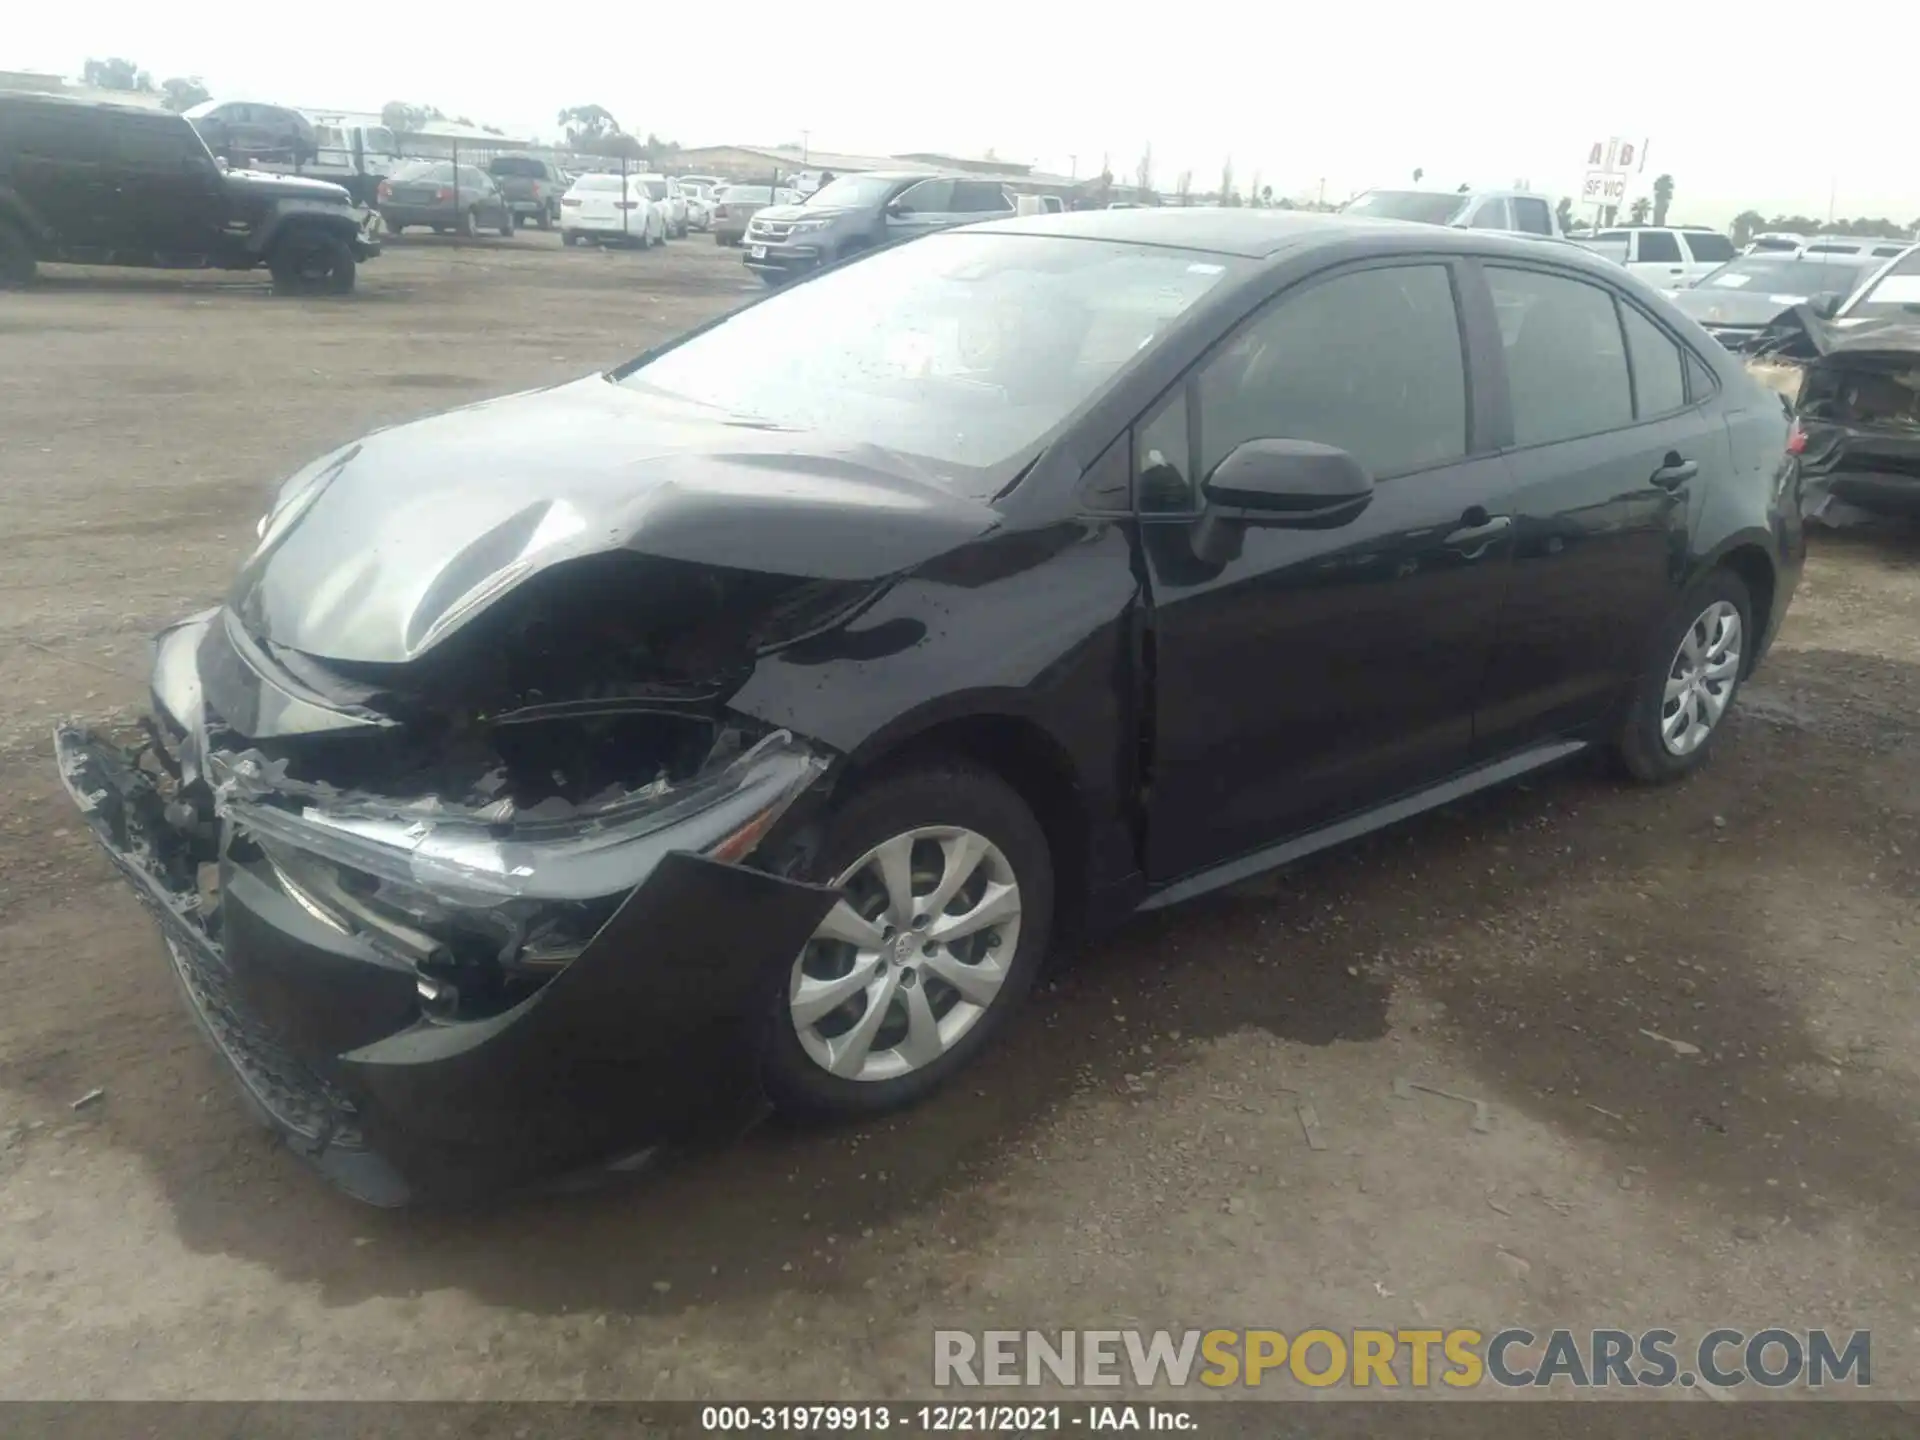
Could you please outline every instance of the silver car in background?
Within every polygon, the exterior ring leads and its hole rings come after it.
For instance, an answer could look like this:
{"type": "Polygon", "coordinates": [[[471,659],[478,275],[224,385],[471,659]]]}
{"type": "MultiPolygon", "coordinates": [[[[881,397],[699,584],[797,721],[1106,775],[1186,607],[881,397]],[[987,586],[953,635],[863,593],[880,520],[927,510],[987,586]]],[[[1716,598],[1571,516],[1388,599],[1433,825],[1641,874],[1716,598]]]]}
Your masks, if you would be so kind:
{"type": "Polygon", "coordinates": [[[1729,350],[1742,351],[1751,346],[1775,318],[1796,306],[1809,303],[1837,307],[1868,274],[1870,268],[1859,254],[1800,254],[1762,251],[1736,257],[1689,287],[1666,292],[1674,304],[1729,350]]]}

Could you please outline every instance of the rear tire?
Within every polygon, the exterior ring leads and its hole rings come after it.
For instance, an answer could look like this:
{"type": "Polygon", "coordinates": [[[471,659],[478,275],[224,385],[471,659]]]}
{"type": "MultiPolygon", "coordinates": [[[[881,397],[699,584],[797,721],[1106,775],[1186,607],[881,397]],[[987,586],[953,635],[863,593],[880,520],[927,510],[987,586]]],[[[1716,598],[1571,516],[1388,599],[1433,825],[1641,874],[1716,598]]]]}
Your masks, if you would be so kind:
{"type": "Polygon", "coordinates": [[[536,218],[537,228],[544,230],[550,230],[554,224],[554,218],[550,211],[542,211],[536,218]]]}
{"type": "Polygon", "coordinates": [[[1642,661],[1641,679],[1614,743],[1618,760],[1628,775],[1644,784],[1666,783],[1687,774],[1704,763],[1734,701],[1754,646],[1751,595],[1744,581],[1730,570],[1711,571],[1687,590],[1654,632],[1642,661]]]}
{"type": "Polygon", "coordinates": [[[869,1115],[913,1103],[943,1084],[986,1048],[1025,998],[1050,942],[1054,897],[1053,861],[1041,825],[1018,793],[989,769],[949,760],[880,775],[848,794],[825,820],[823,837],[805,861],[792,867],[802,879],[846,884],[856,923],[890,926],[893,939],[874,953],[818,933],[799,957],[785,957],[763,977],[761,1066],[763,1082],[776,1105],[791,1112],[828,1116],[869,1115]],[[866,964],[888,989],[851,992],[836,1011],[804,1019],[796,1011],[797,987],[866,964]],[[974,847],[963,881],[936,915],[908,914],[930,894],[967,845],[974,847]],[[890,843],[927,830],[945,834],[907,839],[900,876],[913,899],[895,904],[882,861],[868,858],[890,843]],[[961,1032],[911,1060],[912,1034],[894,1038],[913,1020],[916,1003],[925,1007],[919,1018],[961,1032]],[[856,1071],[865,1055],[882,1074],[862,1078],[830,1072],[822,1051],[857,1046],[848,1063],[856,1071]],[[942,945],[931,937],[946,923],[992,910],[1000,917],[942,945]],[[889,1013],[859,1045],[858,1031],[877,993],[889,1013]],[[942,976],[963,977],[966,991],[942,976]],[[846,1023],[856,1005],[862,1019],[846,1023]]]}
{"type": "Polygon", "coordinates": [[[13,226],[0,222],[0,288],[19,288],[30,284],[36,276],[37,264],[35,254],[24,236],[13,226]]]}
{"type": "Polygon", "coordinates": [[[309,230],[295,232],[282,238],[267,260],[277,294],[298,296],[347,295],[354,289],[357,262],[347,242],[338,236],[309,230]]]}

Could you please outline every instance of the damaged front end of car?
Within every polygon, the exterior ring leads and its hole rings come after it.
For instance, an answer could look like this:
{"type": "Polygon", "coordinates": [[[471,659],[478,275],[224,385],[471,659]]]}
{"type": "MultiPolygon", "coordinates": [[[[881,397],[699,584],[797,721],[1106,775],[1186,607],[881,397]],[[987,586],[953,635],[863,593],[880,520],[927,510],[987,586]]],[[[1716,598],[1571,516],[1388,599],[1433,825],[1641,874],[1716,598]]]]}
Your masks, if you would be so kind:
{"type": "Polygon", "coordinates": [[[655,683],[560,697],[498,689],[504,662],[486,673],[502,709],[454,712],[401,685],[369,686],[310,659],[273,653],[223,607],[165,631],[156,644],[153,711],[135,730],[115,736],[68,724],[55,736],[63,781],[101,843],[159,919],[189,1005],[259,1111],[300,1152],[351,1193],[380,1204],[496,1188],[623,1151],[752,1119],[751,996],[764,967],[791,959],[831,902],[831,893],[741,865],[832,760],[820,746],[725,711],[721,688],[655,683]]]}
{"type": "Polygon", "coordinates": [[[1755,348],[1757,366],[1772,387],[1787,395],[1805,438],[1800,461],[1804,515],[1828,524],[1845,524],[1866,515],[1920,518],[1920,324],[1907,318],[1856,322],[1829,319],[1803,305],[1778,317],[1755,348]]]}

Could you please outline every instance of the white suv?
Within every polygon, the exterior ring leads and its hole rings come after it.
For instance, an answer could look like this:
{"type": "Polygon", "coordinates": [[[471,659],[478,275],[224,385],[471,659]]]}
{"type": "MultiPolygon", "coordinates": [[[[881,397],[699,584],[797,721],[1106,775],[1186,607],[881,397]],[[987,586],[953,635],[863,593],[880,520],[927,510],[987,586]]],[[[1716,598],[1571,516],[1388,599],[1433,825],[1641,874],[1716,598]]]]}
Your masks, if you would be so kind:
{"type": "Polygon", "coordinates": [[[1604,230],[1581,244],[1621,264],[1656,288],[1667,290],[1686,289],[1734,257],[1737,252],[1729,236],[1706,227],[1629,227],[1604,230]]]}

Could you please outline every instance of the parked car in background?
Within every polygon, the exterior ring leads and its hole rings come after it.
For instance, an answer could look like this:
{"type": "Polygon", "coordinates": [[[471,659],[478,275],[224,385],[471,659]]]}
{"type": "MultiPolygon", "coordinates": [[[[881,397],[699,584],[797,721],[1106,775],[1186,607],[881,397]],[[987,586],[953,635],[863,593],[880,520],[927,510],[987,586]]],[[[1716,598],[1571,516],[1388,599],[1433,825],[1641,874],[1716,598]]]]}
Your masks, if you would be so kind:
{"type": "Polygon", "coordinates": [[[159,636],[145,726],[57,731],[57,772],[82,819],[156,919],[177,977],[221,1058],[295,1153],[356,1194],[386,1204],[467,1194],[676,1141],[735,1132],[769,1100],[791,1114],[855,1118],[900,1109],[954,1081],[1006,1032],[1051,950],[1586,753],[1607,753],[1643,784],[1696,772],[1788,613],[1803,563],[1794,423],[1778,399],[1649,289],[1585,252],[1493,234],[1211,207],[1024,217],[894,246],[731,314],[614,370],[369,433],[287,479],[226,599],[159,636]]]}
{"type": "Polygon", "coordinates": [[[0,91],[0,284],[24,284],[34,277],[38,262],[242,270],[266,266],[278,291],[296,294],[344,294],[354,287],[358,263],[379,255],[372,213],[355,206],[345,189],[331,182],[223,168],[187,119],[156,107],[116,104],[23,92],[0,91]]]}
{"type": "Polygon", "coordinates": [[[1795,306],[1809,303],[1836,306],[1852,293],[1870,270],[1858,256],[1765,252],[1737,256],[1690,287],[1670,291],[1671,302],[1726,347],[1739,352],[1749,349],[1774,319],[1795,306]]]}
{"type": "Polygon", "coordinates": [[[167,269],[246,271],[265,264],[283,294],[347,294],[359,263],[380,254],[370,212],[357,206],[337,183],[226,169],[207,150],[204,138],[182,116],[148,106],[128,106],[23,92],[0,92],[0,285],[29,283],[40,260],[73,265],[150,265],[167,269]]]}
{"type": "Polygon", "coordinates": [[[750,219],[759,210],[771,205],[796,203],[789,192],[764,185],[730,184],[717,188],[714,199],[713,234],[717,245],[736,246],[741,244],[750,219]]]}
{"type": "Polygon", "coordinates": [[[561,235],[564,244],[594,241],[635,245],[643,249],[666,241],[665,208],[653,199],[639,174],[592,173],[576,177],[562,199],[561,235]]]}
{"type": "Polygon", "coordinates": [[[508,237],[514,233],[514,219],[503,194],[491,176],[476,166],[443,161],[413,161],[402,166],[379,187],[377,203],[385,226],[397,236],[411,226],[427,226],[439,233],[457,233],[472,237],[487,229],[508,237]]]}
{"type": "Polygon", "coordinates": [[[663,228],[665,235],[671,238],[685,238],[689,228],[688,210],[685,197],[677,181],[663,174],[647,173],[637,177],[651,200],[662,209],[663,228]]]}
{"type": "Polygon", "coordinates": [[[1920,245],[1910,245],[1871,271],[1861,285],[1835,312],[1835,320],[1843,326],[1852,326],[1877,321],[1899,320],[1920,330],[1920,245]]]}
{"type": "Polygon", "coordinates": [[[778,284],[859,254],[956,226],[1014,215],[1014,204],[1000,183],[971,177],[887,172],[863,172],[834,178],[798,205],[768,207],[753,216],[746,230],[744,263],[768,284],[778,284]]]}
{"type": "Polygon", "coordinates": [[[683,186],[692,185],[698,186],[710,199],[713,191],[726,185],[728,181],[722,176],[700,174],[676,176],[683,186]]]}
{"type": "Polygon", "coordinates": [[[1405,188],[1368,190],[1341,207],[1341,213],[1372,218],[1402,220],[1460,228],[1554,236],[1562,234],[1551,201],[1543,195],[1513,190],[1453,191],[1405,188]]]}
{"type": "Polygon", "coordinates": [[[1822,235],[1809,239],[1796,253],[1807,258],[1828,257],[1870,263],[1899,256],[1911,247],[1913,242],[1908,240],[1890,240],[1883,237],[1861,237],[1838,235],[1822,235]]]}
{"type": "Polygon", "coordinates": [[[687,223],[690,230],[701,233],[707,233],[711,230],[713,207],[706,194],[697,188],[682,187],[687,209],[687,223]]]}
{"type": "Polygon", "coordinates": [[[1743,254],[1796,251],[1806,244],[1808,237],[1796,233],[1784,232],[1767,232],[1756,236],[1741,250],[1743,254]]]}
{"type": "Polygon", "coordinates": [[[1625,267],[1658,290],[1684,289],[1734,258],[1737,252],[1729,236],[1706,227],[1647,227],[1610,228],[1577,243],[1625,267]]]}
{"type": "Polygon", "coordinates": [[[264,164],[298,168],[312,163],[318,155],[319,139],[314,123],[303,113],[288,107],[251,102],[210,100],[185,110],[184,116],[206,143],[213,155],[241,168],[264,164]]]}
{"type": "Polygon", "coordinates": [[[500,188],[510,210],[518,223],[533,222],[538,228],[548,229],[559,223],[562,197],[571,183],[571,176],[548,158],[525,154],[501,154],[488,161],[486,170],[500,188]]]}

